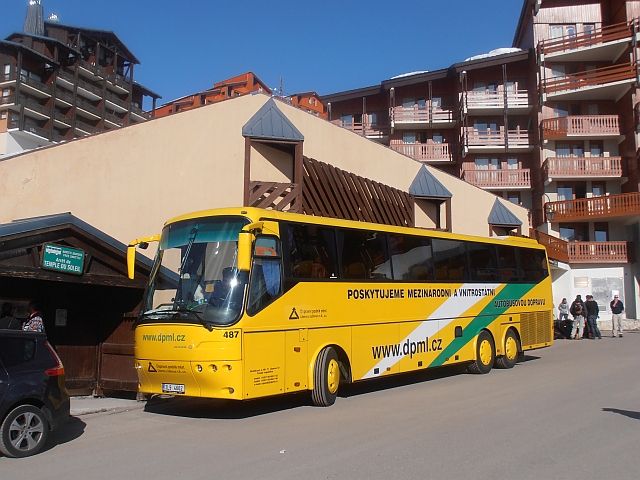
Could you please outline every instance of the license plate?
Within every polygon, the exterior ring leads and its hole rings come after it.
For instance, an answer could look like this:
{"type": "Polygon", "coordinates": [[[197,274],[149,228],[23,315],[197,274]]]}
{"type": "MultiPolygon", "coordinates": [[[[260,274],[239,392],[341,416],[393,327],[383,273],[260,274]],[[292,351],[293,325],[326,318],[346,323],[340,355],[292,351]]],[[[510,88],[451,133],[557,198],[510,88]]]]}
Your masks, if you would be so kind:
{"type": "Polygon", "coordinates": [[[185,392],[185,385],[183,384],[175,384],[163,383],[162,386],[162,391],[163,393],[167,393],[184,394],[185,392]]]}

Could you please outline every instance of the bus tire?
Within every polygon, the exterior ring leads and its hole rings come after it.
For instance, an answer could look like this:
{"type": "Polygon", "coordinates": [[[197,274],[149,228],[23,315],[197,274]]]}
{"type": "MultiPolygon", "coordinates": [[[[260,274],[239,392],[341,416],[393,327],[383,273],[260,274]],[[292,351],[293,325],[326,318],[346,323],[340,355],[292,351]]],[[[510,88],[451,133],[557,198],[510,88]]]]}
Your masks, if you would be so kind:
{"type": "Polygon", "coordinates": [[[468,372],[475,374],[485,374],[490,372],[493,366],[495,359],[495,345],[491,335],[487,330],[482,330],[478,335],[476,345],[476,353],[474,361],[468,366],[468,372]]]}
{"type": "Polygon", "coordinates": [[[496,359],[496,367],[504,369],[512,368],[517,362],[520,354],[520,343],[516,335],[513,330],[509,330],[505,337],[504,350],[504,354],[496,359]]]}
{"type": "Polygon", "coordinates": [[[340,368],[338,360],[338,356],[334,348],[330,347],[325,347],[319,354],[316,360],[314,371],[314,386],[311,395],[312,401],[315,406],[320,406],[324,407],[333,405],[336,399],[340,380],[340,368]]]}

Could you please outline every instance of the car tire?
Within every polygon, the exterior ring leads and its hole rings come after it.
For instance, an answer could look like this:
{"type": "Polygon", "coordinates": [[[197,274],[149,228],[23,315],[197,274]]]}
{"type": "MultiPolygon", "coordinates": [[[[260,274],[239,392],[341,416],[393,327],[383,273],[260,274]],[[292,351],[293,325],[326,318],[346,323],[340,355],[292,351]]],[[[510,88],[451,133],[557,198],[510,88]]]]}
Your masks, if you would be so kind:
{"type": "Polygon", "coordinates": [[[0,450],[5,456],[14,458],[25,457],[39,453],[45,447],[49,433],[49,423],[44,413],[41,409],[31,405],[21,405],[10,411],[4,419],[0,427],[0,450]]]}
{"type": "Polygon", "coordinates": [[[316,360],[314,371],[314,386],[311,395],[312,401],[315,406],[319,406],[326,407],[334,404],[337,396],[337,393],[340,382],[340,368],[337,354],[334,348],[330,347],[325,347],[319,354],[316,360]]]}

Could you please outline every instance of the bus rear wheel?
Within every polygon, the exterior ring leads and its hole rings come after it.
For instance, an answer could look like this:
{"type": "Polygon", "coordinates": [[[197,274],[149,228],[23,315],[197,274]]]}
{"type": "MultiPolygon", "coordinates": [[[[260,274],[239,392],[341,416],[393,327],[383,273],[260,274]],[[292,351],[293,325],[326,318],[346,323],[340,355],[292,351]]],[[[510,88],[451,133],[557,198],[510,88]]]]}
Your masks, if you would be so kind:
{"type": "Polygon", "coordinates": [[[476,374],[485,374],[490,372],[493,366],[495,359],[495,345],[492,336],[485,329],[478,334],[476,345],[476,353],[475,360],[468,367],[468,372],[476,374]]]}
{"type": "Polygon", "coordinates": [[[340,380],[340,366],[338,360],[338,356],[334,348],[330,347],[325,347],[319,354],[316,360],[314,371],[314,386],[311,394],[313,405],[323,407],[333,405],[336,399],[340,380]]]}
{"type": "Polygon", "coordinates": [[[520,351],[520,344],[518,339],[513,330],[509,330],[505,338],[504,350],[504,354],[496,359],[496,367],[505,369],[512,368],[517,362],[520,351]]]}

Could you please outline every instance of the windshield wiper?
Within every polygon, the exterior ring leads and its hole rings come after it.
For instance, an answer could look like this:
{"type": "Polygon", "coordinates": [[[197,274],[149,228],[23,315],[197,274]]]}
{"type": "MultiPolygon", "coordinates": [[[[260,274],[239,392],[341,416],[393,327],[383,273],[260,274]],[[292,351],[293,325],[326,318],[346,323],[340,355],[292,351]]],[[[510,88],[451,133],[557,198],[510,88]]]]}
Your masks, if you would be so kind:
{"type": "Polygon", "coordinates": [[[190,232],[191,236],[188,243],[186,248],[185,253],[180,266],[179,273],[182,276],[186,262],[189,257],[189,254],[193,244],[195,241],[198,231],[198,227],[194,226],[190,232]]]}
{"type": "Polygon", "coordinates": [[[195,311],[188,308],[183,305],[178,304],[178,308],[179,309],[175,310],[176,314],[181,315],[180,314],[188,316],[194,317],[206,328],[210,331],[214,330],[213,329],[213,324],[206,321],[204,317],[195,311]]]}
{"type": "Polygon", "coordinates": [[[147,311],[140,314],[139,319],[148,318],[158,318],[166,316],[175,317],[190,317],[194,318],[211,332],[213,329],[213,324],[207,321],[198,313],[178,304],[178,309],[156,309],[147,311]]]}

